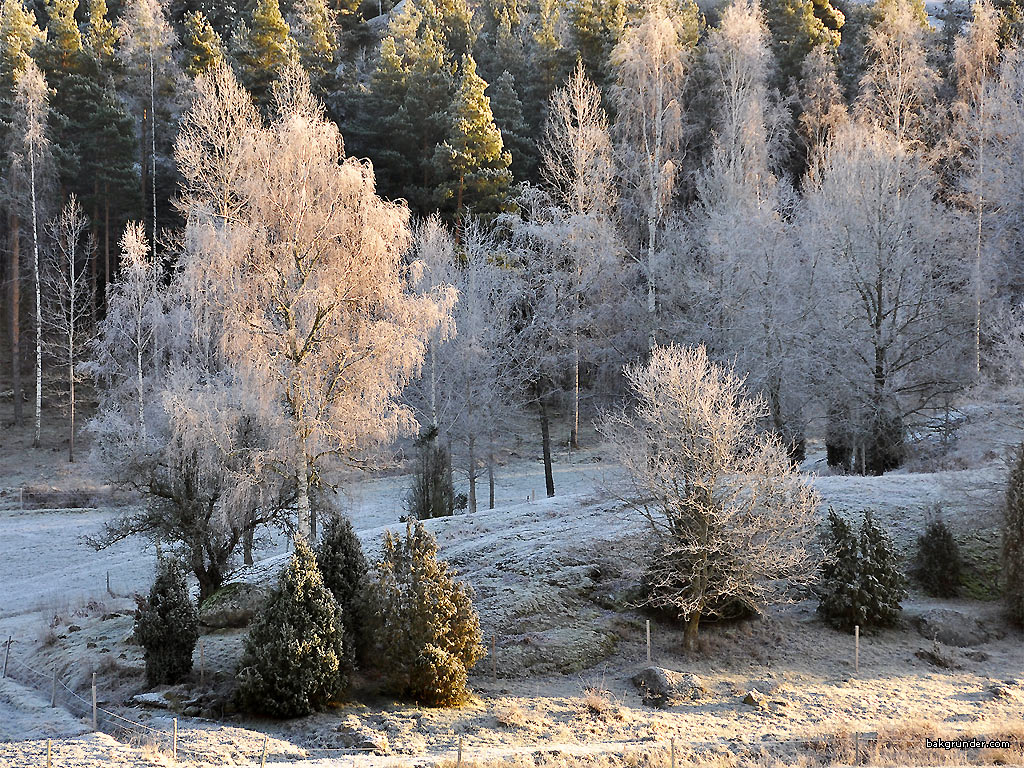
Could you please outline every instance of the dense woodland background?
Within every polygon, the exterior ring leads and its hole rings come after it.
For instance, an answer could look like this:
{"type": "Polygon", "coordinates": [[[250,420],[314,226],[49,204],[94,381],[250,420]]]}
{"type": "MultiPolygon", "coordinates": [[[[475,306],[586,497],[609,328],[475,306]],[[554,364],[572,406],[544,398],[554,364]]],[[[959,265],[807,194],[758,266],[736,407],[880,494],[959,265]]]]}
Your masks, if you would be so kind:
{"type": "MultiPolygon", "coordinates": [[[[34,392],[37,435],[47,379],[67,417],[77,379],[110,377],[118,342],[103,325],[115,294],[123,299],[149,279],[156,293],[176,280],[190,248],[190,216],[213,203],[196,195],[196,152],[218,153],[208,135],[183,133],[203,72],[222,77],[226,62],[260,113],[240,112],[239,125],[283,120],[273,85],[298,62],[350,158],[368,158],[377,195],[409,204],[414,234],[392,241],[407,266],[416,262],[414,290],[458,289],[454,314],[427,334],[424,365],[412,364],[402,401],[455,450],[473,481],[511,412],[538,412],[548,458],[551,412],[570,416],[569,443],[578,442],[580,418],[622,392],[621,367],[658,343],[706,344],[712,359],[732,364],[766,403],[766,428],[779,434],[800,459],[809,428],[821,424],[834,467],[879,474],[905,461],[908,441],[950,422],[958,395],[977,383],[1014,384],[1021,378],[1024,220],[1024,14],[1013,0],[928,7],[914,0],[736,2],[704,8],[683,0],[631,3],[615,0],[404,0],[398,5],[318,0],[238,2],[4,0],[0,14],[0,108],[4,301],[15,421],[25,418],[34,392]]],[[[156,346],[135,324],[140,389],[144,353],[161,372],[156,346]]],[[[286,200],[257,214],[288,221],[286,200]]]]}

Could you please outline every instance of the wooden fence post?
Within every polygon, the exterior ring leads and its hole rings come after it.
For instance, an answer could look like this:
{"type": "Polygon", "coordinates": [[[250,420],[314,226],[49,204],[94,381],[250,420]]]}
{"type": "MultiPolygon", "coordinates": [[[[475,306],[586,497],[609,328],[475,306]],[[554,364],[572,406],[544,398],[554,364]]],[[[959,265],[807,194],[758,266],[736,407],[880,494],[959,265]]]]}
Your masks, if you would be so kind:
{"type": "Polygon", "coordinates": [[[855,625],[855,673],[859,673],[859,625],[855,625]]]}
{"type": "Polygon", "coordinates": [[[48,737],[46,745],[46,768],[52,768],[51,738],[50,740],[48,737]]]}
{"type": "Polygon", "coordinates": [[[92,727],[94,731],[98,731],[97,701],[96,674],[94,671],[92,674],[92,727]]]}
{"type": "Polygon", "coordinates": [[[650,622],[649,618],[646,622],[646,658],[648,663],[652,662],[651,661],[651,641],[650,622]]]}
{"type": "Polygon", "coordinates": [[[265,768],[268,746],[268,736],[265,734],[263,742],[260,764],[261,768],[265,768]]]}
{"type": "Polygon", "coordinates": [[[57,668],[54,664],[52,679],[51,700],[51,709],[56,707],[57,675],[57,668]]]}
{"type": "Polygon", "coordinates": [[[172,759],[176,761],[177,759],[178,724],[177,718],[173,718],[172,725],[172,759]]]}
{"type": "Polygon", "coordinates": [[[670,768],[676,768],[676,755],[675,740],[672,736],[670,743],[670,768]]]}
{"type": "Polygon", "coordinates": [[[6,675],[11,647],[13,637],[10,635],[6,645],[6,650],[4,660],[3,670],[2,677],[6,679],[6,675]]]}
{"type": "Polygon", "coordinates": [[[463,736],[460,734],[458,743],[457,764],[457,768],[462,768],[463,744],[463,736]]]}

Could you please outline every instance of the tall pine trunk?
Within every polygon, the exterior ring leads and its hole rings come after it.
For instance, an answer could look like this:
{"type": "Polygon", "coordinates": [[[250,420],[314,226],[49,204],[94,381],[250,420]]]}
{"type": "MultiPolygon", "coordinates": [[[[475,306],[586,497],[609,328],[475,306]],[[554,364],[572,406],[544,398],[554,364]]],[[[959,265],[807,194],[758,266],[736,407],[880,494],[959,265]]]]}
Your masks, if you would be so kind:
{"type": "Polygon", "coordinates": [[[29,148],[30,168],[30,182],[33,244],[33,266],[35,301],[35,381],[36,385],[35,398],[34,446],[39,447],[41,440],[42,382],[42,337],[41,304],[40,262],[39,247],[38,218],[35,148],[31,143],[29,148]]]}

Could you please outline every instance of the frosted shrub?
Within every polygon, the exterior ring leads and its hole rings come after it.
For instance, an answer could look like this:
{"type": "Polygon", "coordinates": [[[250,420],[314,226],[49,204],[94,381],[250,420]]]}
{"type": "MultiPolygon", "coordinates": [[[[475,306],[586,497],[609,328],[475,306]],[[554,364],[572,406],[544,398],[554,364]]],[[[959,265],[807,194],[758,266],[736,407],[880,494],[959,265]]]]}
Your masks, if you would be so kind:
{"type": "Polygon", "coordinates": [[[925,533],[918,538],[916,555],[914,565],[914,576],[929,595],[942,598],[956,597],[959,592],[962,569],[962,561],[958,545],[945,523],[939,519],[928,524],[925,533]]]}
{"type": "Polygon", "coordinates": [[[438,561],[436,540],[421,523],[409,521],[404,538],[385,532],[382,557],[376,566],[375,579],[370,586],[370,601],[377,613],[377,639],[383,669],[394,692],[428,706],[451,706],[466,698],[467,673],[484,654],[478,616],[473,607],[471,589],[464,583],[455,581],[455,574],[444,561],[438,561]]]}
{"type": "Polygon", "coordinates": [[[312,549],[301,539],[297,539],[293,556],[279,583],[253,624],[247,639],[238,675],[240,703],[248,711],[262,713],[277,717],[297,717],[316,711],[338,697],[348,684],[350,669],[343,643],[344,629],[341,613],[333,596],[324,584],[312,549]]]}

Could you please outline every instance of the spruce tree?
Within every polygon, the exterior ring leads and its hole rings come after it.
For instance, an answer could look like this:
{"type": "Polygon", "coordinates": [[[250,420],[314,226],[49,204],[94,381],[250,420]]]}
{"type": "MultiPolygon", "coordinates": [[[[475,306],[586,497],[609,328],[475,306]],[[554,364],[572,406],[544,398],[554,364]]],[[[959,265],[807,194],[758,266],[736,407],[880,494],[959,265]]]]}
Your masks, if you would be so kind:
{"type": "Polygon", "coordinates": [[[484,654],[478,616],[472,605],[472,592],[466,584],[455,580],[456,575],[444,561],[438,561],[436,540],[420,522],[410,521],[403,537],[385,533],[381,560],[377,563],[369,591],[370,601],[378,617],[377,638],[383,670],[394,693],[429,706],[451,706],[465,699],[467,673],[484,654]]]}
{"type": "Polygon", "coordinates": [[[270,102],[272,85],[278,74],[296,56],[296,50],[289,26],[282,15],[278,0],[258,0],[249,22],[239,25],[232,40],[233,55],[239,67],[241,80],[258,104],[266,107],[270,102]]]}
{"type": "Polygon", "coordinates": [[[180,683],[191,672],[193,664],[193,652],[198,639],[198,611],[190,596],[182,569],[175,560],[166,559],[159,562],[157,575],[147,599],[140,599],[135,618],[135,638],[144,649],[147,682],[151,686],[180,683]]]}
{"type": "Polygon", "coordinates": [[[455,507],[455,495],[452,479],[451,456],[438,436],[437,427],[430,427],[422,432],[417,441],[417,454],[412,486],[407,497],[406,509],[411,517],[419,520],[453,515],[455,507]]]}
{"type": "Polygon", "coordinates": [[[818,611],[827,622],[839,629],[849,631],[858,625],[862,628],[894,625],[901,610],[900,601],[906,597],[905,581],[899,570],[896,553],[891,539],[877,524],[870,512],[866,512],[859,533],[855,534],[850,524],[830,509],[823,544],[826,555],[823,565],[818,611]]]}
{"type": "Polygon", "coordinates": [[[340,695],[347,686],[351,669],[344,645],[344,628],[340,610],[318,569],[313,551],[303,539],[296,539],[294,554],[273,592],[253,623],[247,638],[238,673],[240,702],[247,711],[278,717],[298,717],[321,709],[340,695]]]}
{"type": "Polygon", "coordinates": [[[194,77],[223,62],[225,54],[222,41],[205,15],[199,10],[186,15],[184,21],[184,31],[183,42],[185,57],[184,61],[186,70],[190,76],[194,77]]]}
{"type": "Polygon", "coordinates": [[[1009,617],[1017,625],[1024,626],[1024,444],[1020,444],[1013,459],[1007,483],[1004,512],[1002,551],[1002,563],[1004,596],[1009,617]]]}
{"type": "Polygon", "coordinates": [[[539,160],[536,145],[532,138],[530,129],[524,117],[523,106],[517,92],[513,75],[506,70],[490,87],[491,105],[495,125],[500,130],[504,147],[509,151],[512,160],[511,169],[517,181],[536,181],[539,160]]]}
{"type": "Polygon", "coordinates": [[[366,624],[364,593],[367,580],[367,564],[360,541],[349,519],[343,515],[334,514],[327,517],[317,555],[317,562],[326,587],[330,590],[339,606],[344,627],[345,650],[363,663],[369,660],[369,639],[366,624]]]}
{"type": "Polygon", "coordinates": [[[501,133],[495,125],[489,99],[485,94],[487,84],[477,75],[475,62],[471,56],[465,56],[462,63],[459,86],[451,106],[451,127],[448,139],[437,149],[436,156],[441,178],[447,178],[442,188],[450,209],[453,202],[455,219],[461,220],[466,210],[483,214],[500,212],[504,205],[512,179],[509,169],[512,161],[511,155],[504,150],[501,133]]]}
{"type": "Polygon", "coordinates": [[[914,567],[914,576],[929,595],[942,598],[956,597],[959,593],[962,569],[962,561],[957,543],[945,523],[940,520],[933,520],[926,528],[925,533],[918,538],[914,567]]]}

